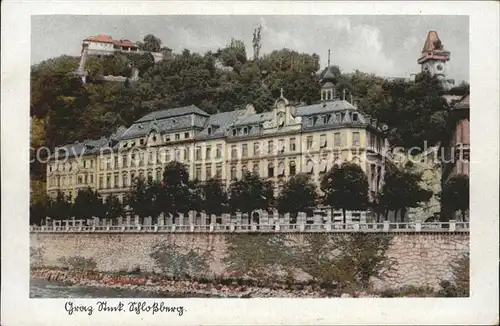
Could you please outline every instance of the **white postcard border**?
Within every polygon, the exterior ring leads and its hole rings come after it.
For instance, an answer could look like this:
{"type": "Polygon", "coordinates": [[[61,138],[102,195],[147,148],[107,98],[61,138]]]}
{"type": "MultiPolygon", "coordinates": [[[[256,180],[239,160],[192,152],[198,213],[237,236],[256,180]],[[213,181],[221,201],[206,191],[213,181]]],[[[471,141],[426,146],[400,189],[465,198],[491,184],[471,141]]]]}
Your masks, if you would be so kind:
{"type": "MultiPolygon", "coordinates": [[[[498,268],[499,248],[498,244],[499,152],[498,132],[499,114],[499,39],[498,2],[463,2],[441,1],[409,2],[284,2],[207,2],[111,1],[21,2],[5,1],[2,5],[2,38],[1,42],[2,86],[1,152],[2,192],[2,322],[6,325],[65,325],[180,324],[184,325],[301,324],[325,325],[330,324],[498,324],[498,268]],[[166,14],[251,14],[260,15],[281,14],[310,15],[389,14],[470,15],[470,77],[472,106],[471,113],[471,137],[472,141],[470,182],[471,188],[471,297],[447,299],[432,298],[372,299],[161,299],[172,305],[184,305],[187,310],[181,318],[168,315],[95,313],[91,316],[82,315],[70,316],[64,311],[64,299],[29,299],[29,235],[28,231],[29,199],[29,125],[30,17],[34,14],[104,14],[113,15],[166,14]]],[[[77,303],[97,302],[93,300],[74,299],[77,303]]]]}

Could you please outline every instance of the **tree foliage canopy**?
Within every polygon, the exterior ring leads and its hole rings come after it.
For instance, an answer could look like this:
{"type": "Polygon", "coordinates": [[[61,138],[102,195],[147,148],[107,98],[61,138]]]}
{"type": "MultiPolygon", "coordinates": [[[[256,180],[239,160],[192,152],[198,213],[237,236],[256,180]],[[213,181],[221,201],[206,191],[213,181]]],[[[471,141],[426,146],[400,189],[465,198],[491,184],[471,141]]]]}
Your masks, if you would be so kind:
{"type": "Polygon", "coordinates": [[[285,184],[282,191],[277,199],[278,210],[283,213],[291,213],[295,220],[298,212],[303,212],[316,206],[317,195],[316,186],[311,180],[310,176],[307,174],[299,174],[290,178],[285,184]]]}
{"type": "Polygon", "coordinates": [[[332,167],[332,169],[326,173],[321,182],[321,189],[324,194],[323,200],[323,204],[338,209],[342,209],[344,222],[346,224],[346,210],[363,210],[367,208],[368,204],[368,183],[366,175],[359,165],[352,163],[343,163],[340,167],[336,165],[332,167]]]}
{"type": "Polygon", "coordinates": [[[470,200],[470,194],[469,179],[467,175],[457,175],[450,178],[445,184],[442,190],[442,203],[453,212],[460,211],[462,214],[462,219],[466,220],[465,219],[465,213],[469,210],[470,200]]]}
{"type": "Polygon", "coordinates": [[[274,202],[274,186],[272,181],[262,179],[256,174],[251,173],[247,171],[244,175],[242,179],[234,181],[230,186],[229,191],[229,205],[232,211],[237,211],[248,214],[249,224],[251,217],[251,213],[256,210],[269,208],[274,202]]]}
{"type": "Polygon", "coordinates": [[[421,185],[422,181],[422,173],[416,172],[409,169],[398,169],[391,166],[387,166],[382,191],[378,199],[380,205],[390,210],[401,213],[401,222],[403,219],[407,208],[412,207],[417,207],[420,203],[429,201],[432,195],[432,191],[423,189],[421,185]]]}

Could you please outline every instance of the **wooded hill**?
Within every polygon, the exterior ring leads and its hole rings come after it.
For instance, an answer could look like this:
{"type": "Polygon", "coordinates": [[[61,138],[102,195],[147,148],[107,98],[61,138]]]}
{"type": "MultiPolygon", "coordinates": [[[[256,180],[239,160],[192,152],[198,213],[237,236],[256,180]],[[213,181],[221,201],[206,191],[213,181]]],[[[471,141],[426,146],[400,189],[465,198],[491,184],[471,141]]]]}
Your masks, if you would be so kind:
{"type": "MultiPolygon", "coordinates": [[[[75,74],[80,60],[76,57],[62,56],[44,61],[31,67],[31,104],[32,132],[31,145],[35,150],[41,146],[53,147],[69,143],[111,135],[119,126],[130,126],[133,122],[151,111],[194,104],[209,113],[235,110],[251,103],[258,112],[270,110],[282,87],[285,97],[293,103],[313,103],[319,101],[321,72],[318,55],[297,52],[289,49],[275,50],[255,60],[248,60],[244,42],[233,39],[227,47],[214,52],[194,53],[186,49],[172,59],[154,63],[145,55],[134,57],[118,55],[90,61],[90,74],[97,75],[111,73],[126,74],[131,65],[138,67],[140,79],[134,83],[118,83],[108,82],[83,84],[80,77],[75,74]],[[219,69],[217,61],[230,69],[219,69]]],[[[360,99],[359,109],[387,124],[389,141],[394,145],[407,147],[422,146],[424,139],[431,145],[442,139],[446,126],[448,105],[441,95],[445,92],[438,80],[427,75],[418,75],[416,82],[392,81],[358,71],[346,74],[336,67],[338,95],[346,88],[348,101],[351,94],[360,99]]],[[[31,172],[33,180],[45,180],[45,167],[32,163],[31,172]]],[[[450,91],[456,94],[468,93],[468,84],[463,84],[450,91]]]]}

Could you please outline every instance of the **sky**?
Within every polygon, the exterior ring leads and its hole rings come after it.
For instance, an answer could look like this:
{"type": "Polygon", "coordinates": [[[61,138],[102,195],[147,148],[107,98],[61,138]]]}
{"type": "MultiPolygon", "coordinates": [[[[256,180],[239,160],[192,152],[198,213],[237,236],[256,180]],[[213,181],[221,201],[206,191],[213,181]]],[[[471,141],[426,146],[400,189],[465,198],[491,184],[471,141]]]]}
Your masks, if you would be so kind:
{"type": "Polygon", "coordinates": [[[53,15],[49,16],[32,16],[31,27],[31,64],[65,54],[79,56],[81,49],[81,42],[86,37],[105,33],[116,39],[142,40],[145,35],[152,34],[161,39],[163,45],[173,49],[174,53],[180,53],[186,48],[194,52],[205,52],[227,46],[232,38],[244,41],[248,57],[252,56],[252,42],[253,30],[260,24],[262,41],[261,55],[276,49],[288,48],[299,52],[316,53],[320,56],[322,67],[327,65],[328,50],[331,49],[331,63],[339,66],[342,72],[347,73],[357,70],[386,77],[410,77],[411,74],[420,72],[420,68],[416,61],[420,54],[429,30],[436,30],[445,48],[451,52],[447,77],[455,79],[457,83],[461,81],[469,81],[469,16],[392,16],[382,15],[360,16],[208,16],[98,16],[53,15]]]}

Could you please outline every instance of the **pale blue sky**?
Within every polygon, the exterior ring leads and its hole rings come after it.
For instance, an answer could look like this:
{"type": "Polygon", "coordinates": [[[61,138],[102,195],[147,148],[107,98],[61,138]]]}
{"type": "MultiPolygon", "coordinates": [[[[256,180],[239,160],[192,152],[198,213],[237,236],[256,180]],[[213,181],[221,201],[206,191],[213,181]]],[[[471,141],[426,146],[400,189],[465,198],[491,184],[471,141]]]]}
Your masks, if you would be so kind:
{"type": "Polygon", "coordinates": [[[248,57],[252,55],[252,30],[259,24],[263,25],[261,54],[285,47],[303,52],[320,54],[322,65],[326,65],[328,48],[331,48],[331,62],[340,66],[342,72],[349,72],[355,69],[388,77],[406,77],[421,70],[416,62],[429,30],[436,30],[445,48],[451,52],[448,77],[458,81],[469,80],[469,21],[467,16],[282,16],[84,16],[54,15],[52,16],[32,16],[32,63],[65,54],[72,55],[79,55],[81,48],[81,40],[88,36],[106,33],[116,39],[141,40],[149,32],[160,38],[164,44],[179,54],[185,47],[198,53],[226,46],[232,37],[243,40],[246,45],[248,57]]]}

